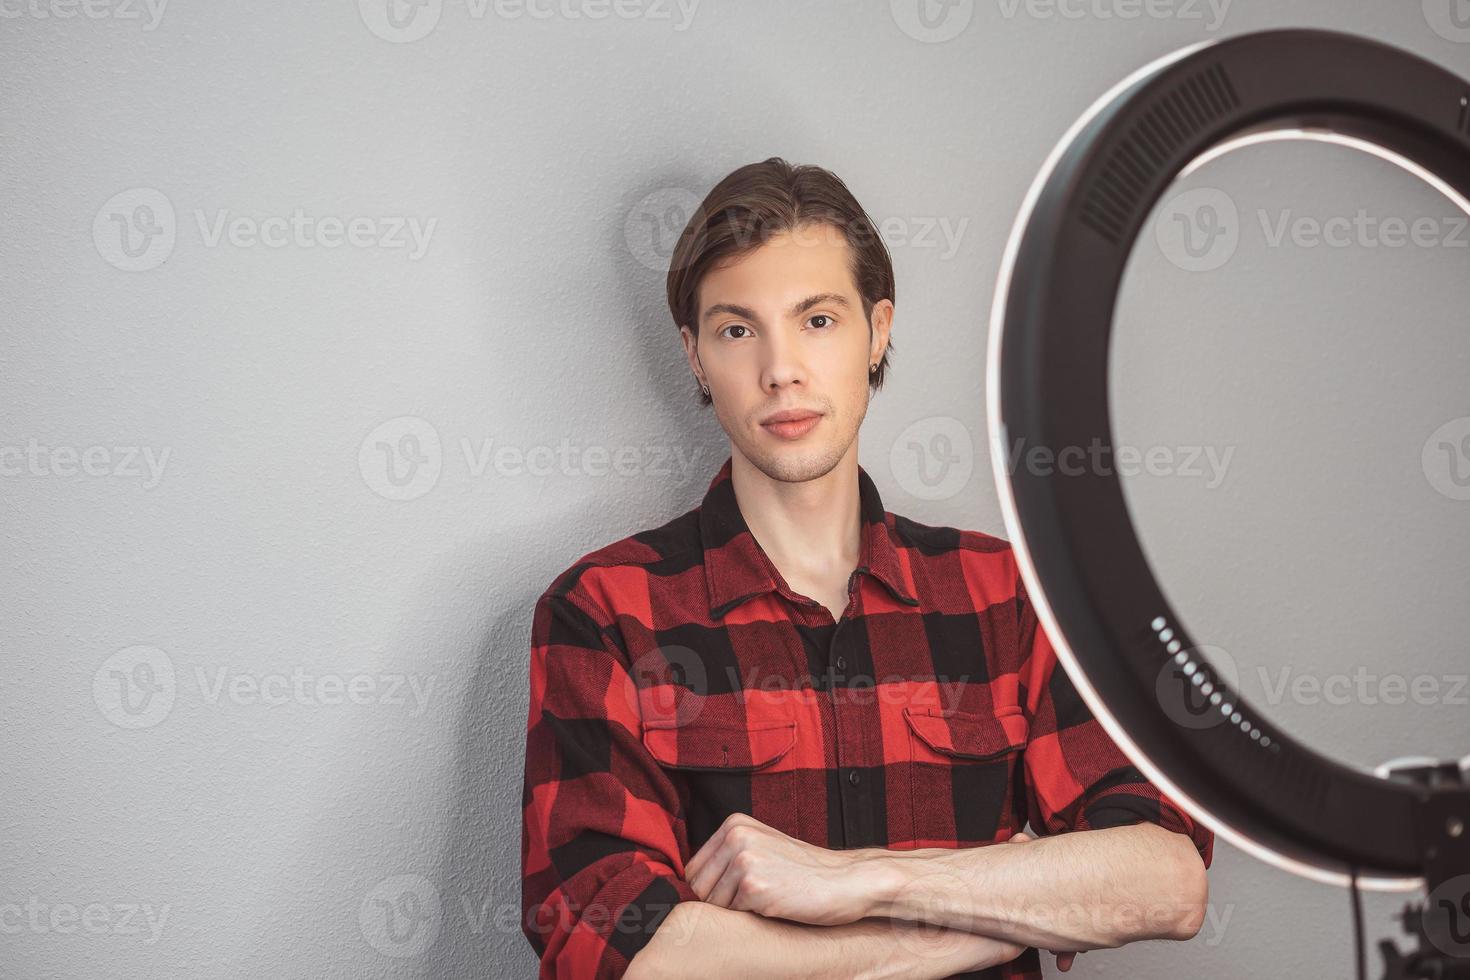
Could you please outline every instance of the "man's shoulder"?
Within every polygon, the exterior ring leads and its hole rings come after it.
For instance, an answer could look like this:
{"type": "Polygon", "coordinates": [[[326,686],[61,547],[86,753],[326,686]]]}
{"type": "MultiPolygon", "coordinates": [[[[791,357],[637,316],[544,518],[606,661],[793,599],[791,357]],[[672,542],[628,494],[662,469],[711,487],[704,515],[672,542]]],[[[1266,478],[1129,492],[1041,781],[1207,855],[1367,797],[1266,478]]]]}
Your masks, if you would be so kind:
{"type": "Polygon", "coordinates": [[[943,525],[926,524],[906,516],[885,511],[886,522],[899,543],[911,547],[934,551],[946,551],[961,550],[988,554],[1009,552],[1012,546],[1007,540],[982,531],[943,525]]]}
{"type": "Polygon", "coordinates": [[[895,546],[905,549],[911,563],[917,568],[922,567],[931,574],[953,574],[959,571],[1001,588],[1016,583],[1018,570],[1012,544],[1008,540],[980,530],[924,523],[902,515],[885,512],[890,537],[895,546]]]}
{"type": "Polygon", "coordinates": [[[1005,539],[979,530],[942,525],[927,524],[903,515],[885,511],[885,519],[893,542],[923,555],[940,555],[956,551],[983,556],[994,556],[1000,562],[1013,560],[1011,543],[1005,539]]]}
{"type": "Polygon", "coordinates": [[[637,531],[583,554],[555,576],[540,598],[559,597],[606,610],[607,615],[615,614],[614,606],[618,596],[645,589],[647,578],[655,572],[666,577],[679,570],[681,565],[694,565],[703,559],[698,523],[699,510],[696,506],[660,525],[637,531]]]}

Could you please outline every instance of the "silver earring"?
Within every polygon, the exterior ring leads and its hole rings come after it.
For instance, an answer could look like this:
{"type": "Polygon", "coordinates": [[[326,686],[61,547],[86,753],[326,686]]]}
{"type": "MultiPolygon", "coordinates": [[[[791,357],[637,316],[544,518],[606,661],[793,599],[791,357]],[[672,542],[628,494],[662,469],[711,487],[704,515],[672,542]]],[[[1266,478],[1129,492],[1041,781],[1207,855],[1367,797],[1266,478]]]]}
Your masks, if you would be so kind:
{"type": "Polygon", "coordinates": [[[870,364],[869,371],[870,375],[875,373],[877,369],[878,365],[876,364],[870,364]]]}
{"type": "Polygon", "coordinates": [[[704,396],[708,397],[710,393],[710,388],[706,385],[702,385],[701,389],[704,396]]]}

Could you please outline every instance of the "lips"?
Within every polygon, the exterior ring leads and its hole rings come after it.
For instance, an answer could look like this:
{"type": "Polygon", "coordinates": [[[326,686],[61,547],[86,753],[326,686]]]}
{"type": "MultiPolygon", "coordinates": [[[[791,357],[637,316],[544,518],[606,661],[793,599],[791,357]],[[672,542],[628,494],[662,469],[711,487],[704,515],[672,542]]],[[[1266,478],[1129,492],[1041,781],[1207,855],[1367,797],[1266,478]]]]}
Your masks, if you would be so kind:
{"type": "Polygon", "coordinates": [[[805,410],[785,410],[773,414],[761,423],[763,428],[782,439],[791,440],[800,438],[812,430],[822,418],[821,414],[805,410]]]}
{"type": "Polygon", "coordinates": [[[820,414],[811,410],[789,409],[774,413],[763,420],[762,424],[767,425],[775,423],[801,421],[809,418],[816,417],[820,414]]]}

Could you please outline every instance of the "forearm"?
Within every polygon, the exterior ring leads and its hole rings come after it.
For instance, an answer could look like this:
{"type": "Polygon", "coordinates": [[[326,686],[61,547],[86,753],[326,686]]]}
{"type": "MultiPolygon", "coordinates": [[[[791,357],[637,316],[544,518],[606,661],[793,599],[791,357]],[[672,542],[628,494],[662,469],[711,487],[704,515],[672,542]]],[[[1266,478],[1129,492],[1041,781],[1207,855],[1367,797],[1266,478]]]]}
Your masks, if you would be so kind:
{"type": "Polygon", "coordinates": [[[931,849],[885,852],[871,857],[875,895],[873,913],[969,931],[1021,944],[1056,950],[1079,950],[1113,947],[1144,939],[1189,939],[1202,925],[1209,888],[1205,869],[1189,838],[1147,823],[1054,835],[1025,842],[966,849],[931,849]]]}
{"type": "Polygon", "coordinates": [[[960,930],[924,928],[902,921],[867,919],[840,926],[805,925],[701,902],[682,902],[674,907],[625,973],[626,980],[658,980],[696,976],[703,980],[745,980],[749,977],[778,978],[943,978],[1013,960],[1024,946],[960,930]]]}

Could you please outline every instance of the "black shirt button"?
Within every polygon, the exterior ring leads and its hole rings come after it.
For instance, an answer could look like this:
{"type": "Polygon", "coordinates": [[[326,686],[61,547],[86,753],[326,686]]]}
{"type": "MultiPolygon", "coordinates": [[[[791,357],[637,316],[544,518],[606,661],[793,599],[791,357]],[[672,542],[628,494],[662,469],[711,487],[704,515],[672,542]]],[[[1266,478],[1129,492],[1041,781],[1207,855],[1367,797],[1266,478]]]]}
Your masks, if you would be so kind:
{"type": "Polygon", "coordinates": [[[853,785],[857,785],[860,779],[859,772],[855,769],[849,770],[848,779],[849,783],[853,785]]]}
{"type": "Polygon", "coordinates": [[[847,665],[844,657],[839,656],[836,660],[835,665],[836,669],[840,672],[845,671],[847,665]]]}

